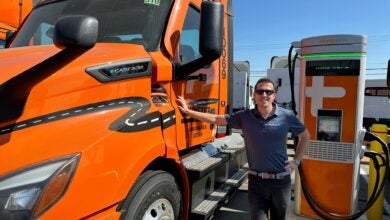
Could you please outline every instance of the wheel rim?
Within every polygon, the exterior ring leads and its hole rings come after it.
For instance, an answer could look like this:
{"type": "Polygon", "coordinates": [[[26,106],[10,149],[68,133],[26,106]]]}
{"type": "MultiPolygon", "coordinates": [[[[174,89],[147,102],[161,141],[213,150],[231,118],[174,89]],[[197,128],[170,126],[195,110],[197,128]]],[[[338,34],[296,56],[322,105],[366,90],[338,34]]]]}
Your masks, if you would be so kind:
{"type": "Polygon", "coordinates": [[[162,220],[173,220],[174,218],[174,212],[172,204],[166,199],[161,198],[152,203],[146,211],[143,217],[143,220],[153,220],[157,219],[162,220]]]}

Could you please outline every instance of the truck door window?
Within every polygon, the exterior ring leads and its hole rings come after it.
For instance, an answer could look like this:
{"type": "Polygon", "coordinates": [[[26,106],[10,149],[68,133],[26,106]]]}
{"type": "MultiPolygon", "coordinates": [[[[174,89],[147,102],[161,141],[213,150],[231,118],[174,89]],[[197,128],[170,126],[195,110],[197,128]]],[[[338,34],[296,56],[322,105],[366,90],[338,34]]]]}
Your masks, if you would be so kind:
{"type": "Polygon", "coordinates": [[[182,64],[185,64],[194,60],[200,57],[199,48],[199,39],[200,15],[199,11],[192,7],[189,7],[189,9],[187,12],[180,39],[180,56],[182,64]]]}
{"type": "Polygon", "coordinates": [[[44,45],[53,44],[53,34],[54,30],[53,25],[46,23],[42,23],[40,27],[38,28],[34,34],[32,39],[33,41],[32,45],[44,45]]]}

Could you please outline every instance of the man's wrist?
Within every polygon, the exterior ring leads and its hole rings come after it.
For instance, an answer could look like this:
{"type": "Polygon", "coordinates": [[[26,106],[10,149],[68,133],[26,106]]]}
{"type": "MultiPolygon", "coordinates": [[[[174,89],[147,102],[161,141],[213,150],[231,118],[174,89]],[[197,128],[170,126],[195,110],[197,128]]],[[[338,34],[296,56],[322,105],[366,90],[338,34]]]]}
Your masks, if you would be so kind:
{"type": "Polygon", "coordinates": [[[299,166],[301,162],[301,160],[297,159],[295,159],[293,160],[296,165],[299,166]]]}
{"type": "Polygon", "coordinates": [[[190,111],[192,110],[188,109],[184,112],[184,113],[188,115],[189,113],[190,115],[190,111]]]}

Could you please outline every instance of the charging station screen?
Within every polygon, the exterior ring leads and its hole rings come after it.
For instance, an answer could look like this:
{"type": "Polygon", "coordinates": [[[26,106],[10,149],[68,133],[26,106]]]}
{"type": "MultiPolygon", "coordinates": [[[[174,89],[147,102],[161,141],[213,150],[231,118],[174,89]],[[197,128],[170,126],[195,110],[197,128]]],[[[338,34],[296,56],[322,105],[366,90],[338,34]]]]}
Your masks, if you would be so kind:
{"type": "Polygon", "coordinates": [[[306,76],[320,76],[341,75],[359,75],[360,71],[360,60],[318,60],[314,61],[306,61],[306,76]]]}
{"type": "Polygon", "coordinates": [[[341,110],[318,110],[317,132],[317,140],[324,141],[340,142],[341,136],[341,117],[342,113],[341,110]]]}

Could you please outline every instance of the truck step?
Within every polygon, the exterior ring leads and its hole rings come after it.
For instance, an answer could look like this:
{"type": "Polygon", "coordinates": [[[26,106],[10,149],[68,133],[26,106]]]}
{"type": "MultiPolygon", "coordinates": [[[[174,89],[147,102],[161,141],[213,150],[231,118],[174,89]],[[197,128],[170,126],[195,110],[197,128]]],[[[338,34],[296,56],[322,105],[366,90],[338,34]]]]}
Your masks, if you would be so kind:
{"type": "Polygon", "coordinates": [[[221,164],[228,160],[229,160],[229,154],[223,153],[219,153],[215,155],[214,155],[188,167],[187,168],[188,175],[195,179],[199,178],[210,172],[210,171],[214,169],[221,164]]]}
{"type": "Polygon", "coordinates": [[[202,219],[206,220],[211,218],[217,208],[225,203],[228,199],[240,186],[247,176],[247,169],[240,169],[228,179],[213,192],[202,202],[196,207],[192,210],[190,218],[193,219],[202,219]]]}

